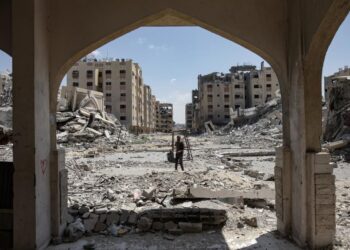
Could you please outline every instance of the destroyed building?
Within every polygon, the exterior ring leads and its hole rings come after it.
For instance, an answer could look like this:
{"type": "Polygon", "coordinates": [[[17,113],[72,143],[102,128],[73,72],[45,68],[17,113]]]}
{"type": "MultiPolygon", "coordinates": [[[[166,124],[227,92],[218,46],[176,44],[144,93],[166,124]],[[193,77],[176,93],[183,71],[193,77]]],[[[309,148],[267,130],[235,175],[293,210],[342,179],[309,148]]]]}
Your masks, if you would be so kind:
{"type": "Polygon", "coordinates": [[[347,66],[342,67],[344,68],[339,68],[339,70],[331,75],[327,76],[324,77],[324,94],[326,102],[329,102],[329,97],[331,90],[333,86],[337,86],[338,82],[338,80],[337,80],[339,76],[350,76],[350,68],[347,66]]]}
{"type": "Polygon", "coordinates": [[[276,91],[280,89],[277,77],[275,73],[271,67],[265,67],[263,61],[259,70],[253,65],[248,65],[234,66],[230,68],[230,73],[219,73],[215,72],[207,75],[198,75],[198,86],[197,95],[197,99],[192,98],[192,122],[192,129],[196,130],[203,128],[205,121],[211,121],[215,125],[223,126],[232,121],[232,117],[233,111],[238,111],[253,107],[260,106],[276,97],[276,91]]]}
{"type": "Polygon", "coordinates": [[[173,105],[170,103],[164,103],[156,102],[156,113],[157,117],[156,122],[156,131],[161,132],[167,133],[172,132],[174,124],[173,117],[173,105]]]}
{"type": "Polygon", "coordinates": [[[67,73],[67,85],[102,92],[104,92],[106,112],[114,114],[126,128],[134,132],[151,132],[155,131],[156,125],[154,103],[152,100],[152,91],[150,86],[144,84],[141,66],[131,60],[120,59],[99,61],[95,59],[85,59],[76,63],[67,73]]]}
{"type": "Polygon", "coordinates": [[[1,107],[6,106],[12,106],[12,74],[8,72],[2,72],[4,73],[0,73],[0,105],[1,107]]]}

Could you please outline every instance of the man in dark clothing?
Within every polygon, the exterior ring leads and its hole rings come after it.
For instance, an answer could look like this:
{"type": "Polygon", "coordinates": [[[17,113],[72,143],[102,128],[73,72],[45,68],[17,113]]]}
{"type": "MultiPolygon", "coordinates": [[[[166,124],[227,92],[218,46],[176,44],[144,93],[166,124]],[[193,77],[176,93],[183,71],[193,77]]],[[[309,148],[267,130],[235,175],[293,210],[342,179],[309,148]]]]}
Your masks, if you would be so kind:
{"type": "Polygon", "coordinates": [[[176,171],[179,163],[183,172],[184,171],[183,162],[184,145],[185,144],[181,141],[181,137],[179,136],[177,136],[177,140],[175,144],[176,148],[176,152],[175,165],[175,169],[176,171]]]}

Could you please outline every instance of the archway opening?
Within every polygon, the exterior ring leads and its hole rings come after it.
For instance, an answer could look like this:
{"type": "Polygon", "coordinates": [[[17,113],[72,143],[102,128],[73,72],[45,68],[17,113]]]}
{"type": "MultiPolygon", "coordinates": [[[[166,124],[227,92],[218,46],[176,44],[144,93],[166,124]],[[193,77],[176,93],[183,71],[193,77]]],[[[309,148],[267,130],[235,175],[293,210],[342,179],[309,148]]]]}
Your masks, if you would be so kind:
{"type": "Polygon", "coordinates": [[[350,91],[350,76],[349,61],[350,51],[347,45],[349,41],[350,15],[348,15],[339,28],[329,47],[324,61],[323,72],[323,99],[324,97],[322,122],[323,128],[323,146],[330,151],[331,155],[332,165],[334,168],[333,172],[335,176],[336,196],[336,244],[346,248],[350,246],[346,236],[349,232],[347,222],[349,206],[347,201],[348,199],[348,190],[350,183],[349,160],[349,153],[348,137],[349,137],[347,117],[348,117],[348,107],[350,103],[349,97],[350,91]]]}
{"type": "MultiPolygon", "coordinates": [[[[74,118],[59,125],[58,142],[66,148],[66,166],[68,170],[68,206],[71,212],[70,221],[86,216],[82,211],[93,213],[100,211],[118,211],[119,220],[115,226],[129,230],[137,226],[128,220],[136,214],[159,209],[191,209],[195,208],[224,210],[228,216],[226,235],[217,234],[216,241],[228,235],[229,230],[250,232],[258,238],[256,227],[270,231],[275,229],[275,220],[273,208],[274,190],[273,174],[275,147],[282,144],[281,106],[277,76],[270,66],[262,63],[262,59],[248,51],[202,29],[194,28],[143,28],[130,33],[94,51],[72,66],[66,78],[68,88],[80,88],[85,90],[85,96],[77,97],[76,109],[69,110],[78,113],[74,118]],[[127,120],[138,120],[137,114],[124,118],[128,113],[120,109],[122,105],[137,106],[139,102],[127,101],[134,93],[127,91],[127,86],[134,86],[147,81],[155,97],[166,103],[174,103],[175,126],[166,131],[162,129],[163,123],[157,124],[157,112],[161,112],[159,105],[153,109],[154,128],[144,126],[142,130],[121,122],[127,120]],[[103,130],[95,132],[96,141],[88,143],[81,137],[80,141],[73,136],[78,135],[84,126],[82,118],[88,123],[90,118],[84,111],[79,113],[79,104],[95,92],[103,92],[104,105],[103,110],[114,115],[124,128],[120,137],[118,130],[111,132],[108,139],[103,130]],[[174,163],[167,162],[167,154],[172,147],[172,134],[183,136],[187,113],[184,106],[191,103],[191,113],[198,112],[197,124],[186,128],[191,149],[185,148],[185,160],[190,153],[194,160],[185,162],[185,172],[174,171],[174,163]],[[188,190],[202,193],[197,197],[186,197],[188,190]],[[267,196],[253,196],[260,191],[268,190],[267,196]],[[62,140],[62,133],[69,133],[73,137],[62,140]],[[179,52],[180,48],[192,60],[187,60],[179,52]],[[129,211],[129,219],[123,218],[123,211],[129,211]],[[115,57],[133,58],[134,62],[127,59],[115,59],[115,57]],[[119,98],[124,93],[125,101],[119,98]],[[205,128],[208,121],[211,128],[205,128]],[[226,73],[214,73],[219,70],[226,73]],[[196,101],[196,95],[202,99],[196,101]],[[207,99],[210,94],[213,100],[207,99]],[[238,57],[232,61],[231,57],[238,57]]],[[[73,101],[74,95],[67,94],[65,85],[60,94],[73,101]]],[[[107,219],[100,224],[99,232],[108,230],[107,219]]],[[[92,219],[88,217],[82,220],[87,225],[92,219]]],[[[95,130],[99,129],[98,124],[90,126],[95,130]]],[[[65,112],[59,112],[63,118],[65,112]]],[[[145,108],[141,114],[147,113],[145,108]]],[[[242,242],[248,241],[242,237],[242,242]]]]}

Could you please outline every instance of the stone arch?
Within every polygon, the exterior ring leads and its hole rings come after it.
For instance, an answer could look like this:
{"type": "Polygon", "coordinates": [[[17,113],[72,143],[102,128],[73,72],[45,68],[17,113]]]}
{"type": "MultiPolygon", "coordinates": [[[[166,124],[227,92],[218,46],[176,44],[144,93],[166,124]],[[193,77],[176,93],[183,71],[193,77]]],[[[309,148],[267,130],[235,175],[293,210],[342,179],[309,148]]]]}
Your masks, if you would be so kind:
{"type": "Polygon", "coordinates": [[[99,36],[98,38],[91,41],[86,44],[82,44],[81,47],[72,53],[59,64],[54,58],[52,60],[51,71],[54,78],[52,79],[53,87],[56,93],[58,90],[60,81],[71,66],[81,58],[92,51],[113,40],[140,27],[149,25],[153,26],[153,25],[157,26],[157,20],[169,20],[169,25],[180,25],[173,22],[180,22],[181,25],[191,25],[198,26],[223,37],[255,53],[265,59],[275,70],[279,78],[280,78],[285,67],[282,60],[271,54],[270,51],[265,50],[258,45],[258,43],[254,44],[243,38],[237,34],[233,34],[218,27],[198,18],[193,17],[177,10],[174,8],[166,8],[162,10],[143,17],[137,17],[130,23],[121,28],[113,30],[109,30],[99,36]]]}

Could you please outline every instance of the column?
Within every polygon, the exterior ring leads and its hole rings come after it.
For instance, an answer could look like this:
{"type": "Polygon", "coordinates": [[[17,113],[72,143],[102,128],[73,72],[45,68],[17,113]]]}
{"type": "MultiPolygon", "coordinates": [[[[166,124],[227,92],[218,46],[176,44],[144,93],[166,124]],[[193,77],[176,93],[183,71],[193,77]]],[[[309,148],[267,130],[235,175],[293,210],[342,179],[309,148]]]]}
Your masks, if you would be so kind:
{"type": "Polygon", "coordinates": [[[49,59],[48,50],[46,1],[42,0],[12,0],[12,21],[13,29],[12,33],[13,65],[13,79],[14,111],[13,115],[14,125],[14,164],[15,168],[14,179],[14,249],[35,249],[44,248],[49,242],[51,237],[50,222],[50,139],[49,106],[49,59]]]}

